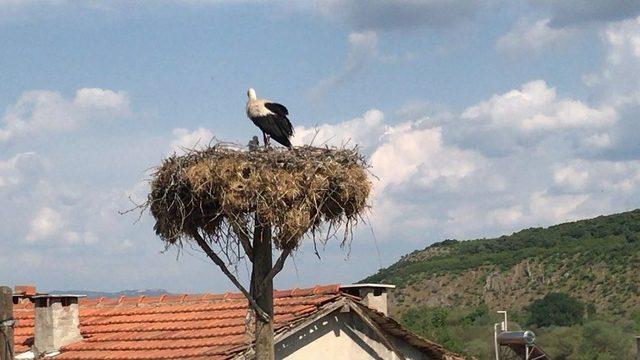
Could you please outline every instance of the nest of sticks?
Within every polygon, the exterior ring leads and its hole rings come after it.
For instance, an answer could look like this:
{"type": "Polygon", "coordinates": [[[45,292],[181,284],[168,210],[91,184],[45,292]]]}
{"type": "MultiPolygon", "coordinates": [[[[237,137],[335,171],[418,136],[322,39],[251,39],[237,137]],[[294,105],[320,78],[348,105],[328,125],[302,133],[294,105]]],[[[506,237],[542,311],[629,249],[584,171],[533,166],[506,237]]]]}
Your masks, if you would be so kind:
{"type": "Polygon", "coordinates": [[[290,251],[296,248],[305,235],[315,237],[318,233],[326,234],[325,240],[343,230],[343,245],[350,237],[352,228],[361,218],[366,209],[371,187],[365,159],[356,149],[321,148],[306,146],[293,149],[261,149],[248,151],[230,145],[216,144],[202,150],[192,150],[181,156],[174,155],[165,159],[152,175],[150,192],[146,205],[155,219],[155,231],[167,245],[180,245],[193,238],[195,233],[202,234],[215,241],[223,240],[228,245],[229,241],[251,236],[248,230],[259,221],[263,225],[271,226],[273,243],[277,249],[290,251]]]}

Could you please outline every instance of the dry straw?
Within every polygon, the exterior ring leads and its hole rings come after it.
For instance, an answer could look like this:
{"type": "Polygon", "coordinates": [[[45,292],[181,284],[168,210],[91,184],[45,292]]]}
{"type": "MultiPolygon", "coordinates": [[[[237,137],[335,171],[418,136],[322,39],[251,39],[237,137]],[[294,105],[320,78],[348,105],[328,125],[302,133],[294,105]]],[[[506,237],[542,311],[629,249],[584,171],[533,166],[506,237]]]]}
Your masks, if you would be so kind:
{"type": "Polygon", "coordinates": [[[296,248],[303,237],[308,234],[314,238],[316,234],[335,235],[338,229],[343,231],[343,242],[350,238],[351,230],[366,209],[371,186],[364,157],[355,149],[318,148],[307,146],[292,149],[262,149],[248,151],[229,145],[217,144],[200,151],[192,150],[181,156],[174,155],[164,160],[161,166],[153,174],[147,203],[156,221],[155,232],[169,245],[182,245],[183,241],[192,239],[194,233],[198,232],[217,242],[222,239],[227,247],[230,240],[251,236],[249,230],[251,224],[255,225],[255,219],[270,224],[273,230],[273,242],[278,249],[291,251],[296,248]]]}

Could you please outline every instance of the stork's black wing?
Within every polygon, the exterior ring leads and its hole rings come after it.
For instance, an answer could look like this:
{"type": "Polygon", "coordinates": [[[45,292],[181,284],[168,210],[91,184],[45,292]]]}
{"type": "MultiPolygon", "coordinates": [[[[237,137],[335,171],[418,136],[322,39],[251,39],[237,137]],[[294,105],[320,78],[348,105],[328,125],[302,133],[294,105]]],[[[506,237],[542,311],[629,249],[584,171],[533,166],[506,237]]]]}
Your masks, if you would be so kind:
{"type": "Polygon", "coordinates": [[[293,134],[293,129],[291,124],[287,117],[276,114],[269,114],[269,115],[253,118],[251,119],[254,123],[257,126],[264,132],[270,136],[279,143],[287,147],[292,147],[291,143],[289,139],[293,134]]]}
{"type": "Polygon", "coordinates": [[[284,105],[276,103],[268,103],[268,102],[263,105],[269,110],[272,111],[272,112],[281,116],[285,116],[285,117],[289,114],[287,109],[284,105]]]}
{"type": "Polygon", "coordinates": [[[288,111],[286,107],[277,103],[265,103],[264,106],[274,114],[271,114],[250,119],[264,132],[270,136],[279,143],[288,147],[292,147],[289,139],[293,134],[293,128],[291,123],[287,117],[288,111]]]}

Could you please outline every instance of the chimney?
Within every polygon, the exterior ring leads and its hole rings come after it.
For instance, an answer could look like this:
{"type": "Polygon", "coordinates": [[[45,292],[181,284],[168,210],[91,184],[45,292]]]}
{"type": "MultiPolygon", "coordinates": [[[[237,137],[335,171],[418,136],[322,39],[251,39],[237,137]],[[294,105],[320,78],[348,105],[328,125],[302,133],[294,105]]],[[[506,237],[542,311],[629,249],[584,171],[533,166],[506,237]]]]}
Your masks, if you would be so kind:
{"type": "Polygon", "coordinates": [[[14,296],[16,296],[24,298],[30,297],[36,295],[36,287],[32,285],[16,285],[14,288],[14,296]]]}
{"type": "Polygon", "coordinates": [[[342,285],[340,288],[342,292],[362,298],[362,303],[368,307],[384,314],[384,315],[388,315],[388,289],[395,289],[395,285],[385,284],[376,284],[367,283],[361,284],[342,285]]]}
{"type": "Polygon", "coordinates": [[[79,320],[78,299],[85,295],[59,294],[50,295],[48,294],[38,294],[31,297],[35,308],[35,324],[34,343],[35,351],[39,354],[45,354],[55,352],[64,346],[82,340],[79,328],[79,320]]]}

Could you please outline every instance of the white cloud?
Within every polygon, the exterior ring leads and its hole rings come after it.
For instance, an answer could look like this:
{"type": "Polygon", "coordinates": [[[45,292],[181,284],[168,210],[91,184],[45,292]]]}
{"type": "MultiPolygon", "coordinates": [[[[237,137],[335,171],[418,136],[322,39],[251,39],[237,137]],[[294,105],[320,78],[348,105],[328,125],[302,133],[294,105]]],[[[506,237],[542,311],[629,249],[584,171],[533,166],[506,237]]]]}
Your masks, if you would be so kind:
{"type": "Polygon", "coordinates": [[[572,193],[579,192],[595,194],[603,192],[615,192],[619,195],[633,193],[635,188],[640,187],[640,161],[636,160],[620,161],[596,160],[573,159],[555,169],[553,178],[556,184],[562,187],[562,189],[572,193]]]}
{"type": "Polygon", "coordinates": [[[600,71],[584,75],[583,80],[590,89],[593,98],[616,109],[620,119],[605,132],[601,132],[596,136],[592,133],[584,142],[592,145],[592,156],[605,157],[609,159],[628,159],[640,157],[640,142],[638,142],[636,134],[640,133],[640,124],[637,120],[640,116],[640,17],[611,24],[601,31],[601,38],[604,43],[606,52],[606,59],[600,71]]]}
{"type": "Polygon", "coordinates": [[[529,226],[546,225],[633,208],[640,198],[640,160],[603,159],[603,154],[615,145],[615,129],[622,128],[620,106],[611,100],[596,98],[590,103],[567,96],[561,96],[543,80],[536,80],[504,93],[494,95],[458,113],[443,113],[425,117],[423,109],[399,112],[396,119],[389,119],[380,110],[371,110],[361,117],[340,123],[319,125],[317,129],[301,128],[296,143],[306,143],[315,135],[332,146],[348,138],[356,139],[369,156],[372,172],[375,176],[371,225],[385,238],[407,237],[423,239],[418,234],[428,233],[433,239],[495,235],[529,226]],[[486,149],[501,148],[499,156],[486,149]]]}
{"type": "Polygon", "coordinates": [[[323,124],[317,127],[311,127],[309,128],[302,126],[297,127],[292,141],[294,146],[298,146],[306,144],[312,144],[316,146],[331,145],[329,146],[357,145],[363,148],[367,149],[378,142],[379,137],[385,132],[384,115],[379,109],[371,109],[361,117],[336,124],[323,124]]]}
{"type": "Polygon", "coordinates": [[[599,133],[586,137],[583,141],[583,145],[587,147],[602,148],[606,148],[610,146],[612,142],[610,135],[606,133],[599,133]]]}
{"type": "Polygon", "coordinates": [[[74,231],[69,231],[64,233],[63,237],[65,242],[72,245],[81,244],[93,244],[97,242],[97,238],[95,234],[89,231],[81,233],[74,231]]]}
{"type": "Polygon", "coordinates": [[[416,185],[426,190],[440,182],[451,188],[455,188],[460,180],[472,173],[482,161],[481,157],[470,151],[464,151],[452,146],[446,146],[442,140],[442,131],[441,127],[426,128],[414,123],[404,123],[397,126],[390,127],[378,148],[371,155],[372,172],[381,179],[375,186],[377,192],[383,191],[389,185],[399,185],[411,181],[416,185]]]}
{"type": "Polygon", "coordinates": [[[25,239],[29,242],[34,242],[40,240],[47,239],[59,235],[62,230],[66,225],[66,221],[59,212],[49,207],[41,207],[30,223],[29,227],[29,231],[25,239]]]}
{"type": "Polygon", "coordinates": [[[531,194],[529,206],[531,214],[538,219],[550,224],[575,220],[589,216],[591,213],[581,213],[579,207],[589,200],[589,194],[561,195],[554,195],[548,194],[545,190],[531,194]]]}
{"type": "Polygon", "coordinates": [[[557,46],[565,42],[575,34],[575,30],[560,28],[553,28],[549,26],[550,18],[538,20],[532,23],[524,20],[519,21],[509,32],[503,35],[497,40],[496,47],[501,51],[512,53],[530,54],[532,52],[538,52],[546,48],[557,46]]]}
{"type": "Polygon", "coordinates": [[[175,152],[182,152],[186,149],[193,149],[202,148],[208,145],[213,138],[213,134],[210,130],[200,127],[198,129],[191,131],[184,128],[177,128],[172,131],[173,139],[170,145],[170,151],[175,152]]]}
{"type": "Polygon", "coordinates": [[[6,160],[0,159],[0,188],[18,185],[29,179],[38,173],[39,173],[43,166],[42,160],[38,155],[33,152],[27,152],[25,153],[20,153],[6,160]]]}
{"type": "Polygon", "coordinates": [[[607,47],[607,64],[599,75],[589,74],[595,77],[596,81],[591,81],[596,85],[602,86],[609,95],[609,101],[621,106],[630,105],[640,105],[640,17],[611,25],[601,33],[607,47]]]}
{"type": "Polygon", "coordinates": [[[350,72],[354,71],[370,58],[376,56],[378,49],[378,37],[375,31],[366,31],[364,32],[353,32],[348,35],[349,52],[346,63],[346,71],[350,72]]]}
{"type": "Polygon", "coordinates": [[[558,98],[555,88],[548,87],[544,80],[536,80],[525,84],[519,89],[510,91],[500,95],[495,95],[489,100],[467,108],[461,118],[485,123],[494,128],[515,128],[525,132],[537,130],[554,130],[564,128],[601,127],[610,125],[616,121],[617,114],[613,107],[606,105],[598,107],[592,107],[578,100],[558,98]]]}
{"type": "Polygon", "coordinates": [[[123,92],[115,92],[110,90],[106,90],[98,88],[82,88],[77,91],[73,103],[79,106],[90,109],[107,109],[116,112],[127,112],[129,109],[129,101],[127,95],[123,92]]]}
{"type": "Polygon", "coordinates": [[[510,227],[517,226],[523,219],[524,215],[522,205],[517,205],[512,207],[506,208],[499,208],[489,211],[487,215],[487,220],[489,223],[496,224],[503,227],[510,227]]]}
{"type": "Polygon", "coordinates": [[[59,131],[68,131],[76,129],[84,123],[98,119],[123,117],[129,113],[129,101],[126,93],[94,88],[84,88],[77,91],[74,98],[68,99],[58,92],[43,90],[35,90],[24,93],[15,104],[9,107],[2,118],[1,123],[5,125],[0,128],[0,142],[19,136],[23,136],[34,133],[45,133],[59,131]]]}
{"type": "Polygon", "coordinates": [[[553,174],[553,178],[556,184],[570,187],[570,188],[579,190],[585,186],[589,178],[589,173],[585,171],[581,171],[571,166],[566,167],[562,167],[555,170],[553,174]]]}

